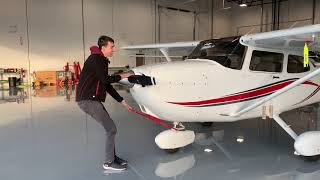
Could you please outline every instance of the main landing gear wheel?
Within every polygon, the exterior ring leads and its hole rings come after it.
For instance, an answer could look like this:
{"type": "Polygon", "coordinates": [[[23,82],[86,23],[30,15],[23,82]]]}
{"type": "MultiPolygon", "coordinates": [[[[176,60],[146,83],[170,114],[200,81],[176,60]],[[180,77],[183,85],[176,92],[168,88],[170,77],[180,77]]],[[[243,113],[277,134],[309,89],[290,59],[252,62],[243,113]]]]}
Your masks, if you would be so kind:
{"type": "Polygon", "coordinates": [[[279,114],[275,114],[274,113],[273,118],[295,141],[294,144],[295,153],[294,154],[299,156],[304,157],[305,160],[310,162],[313,161],[318,161],[320,158],[320,131],[308,131],[303,133],[298,136],[290,127],[290,126],[285,123],[279,116],[279,114]]]}

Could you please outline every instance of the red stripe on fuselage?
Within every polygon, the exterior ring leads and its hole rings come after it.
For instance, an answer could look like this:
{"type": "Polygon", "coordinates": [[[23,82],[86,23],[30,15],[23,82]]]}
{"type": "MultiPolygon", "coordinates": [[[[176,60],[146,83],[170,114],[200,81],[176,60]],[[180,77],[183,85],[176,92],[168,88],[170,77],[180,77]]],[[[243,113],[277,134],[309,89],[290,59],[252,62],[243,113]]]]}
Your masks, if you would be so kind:
{"type": "MultiPolygon", "coordinates": [[[[187,102],[168,102],[168,103],[180,105],[191,106],[211,105],[236,101],[237,102],[242,100],[249,99],[256,97],[261,96],[272,93],[294,82],[296,80],[289,80],[277,84],[273,84],[269,86],[259,89],[253,91],[249,90],[243,93],[239,93],[232,95],[227,96],[219,98],[206,100],[201,101],[187,102]]],[[[320,86],[310,81],[307,81],[302,84],[312,85],[318,87],[320,86]]]]}

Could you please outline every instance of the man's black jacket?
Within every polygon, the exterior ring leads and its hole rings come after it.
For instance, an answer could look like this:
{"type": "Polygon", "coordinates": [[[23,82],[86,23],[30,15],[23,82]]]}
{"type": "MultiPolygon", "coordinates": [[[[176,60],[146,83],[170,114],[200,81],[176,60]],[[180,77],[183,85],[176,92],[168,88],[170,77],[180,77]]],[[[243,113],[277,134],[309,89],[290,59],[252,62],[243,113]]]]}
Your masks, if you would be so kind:
{"type": "Polygon", "coordinates": [[[121,102],[123,99],[116,91],[111,84],[117,82],[121,80],[121,75],[108,76],[108,59],[105,57],[97,46],[90,47],[91,54],[85,62],[82,72],[80,74],[79,81],[76,90],[76,101],[87,100],[94,100],[102,102],[105,102],[106,92],[110,94],[113,98],[119,102],[121,102]]]}

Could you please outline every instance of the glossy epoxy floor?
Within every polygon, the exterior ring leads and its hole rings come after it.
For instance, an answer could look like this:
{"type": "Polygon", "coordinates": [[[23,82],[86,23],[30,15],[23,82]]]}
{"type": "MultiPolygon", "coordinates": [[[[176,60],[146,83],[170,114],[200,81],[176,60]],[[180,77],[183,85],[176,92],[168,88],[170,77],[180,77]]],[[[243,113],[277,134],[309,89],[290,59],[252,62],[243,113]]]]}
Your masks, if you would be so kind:
{"type": "MultiPolygon", "coordinates": [[[[117,144],[117,151],[119,155],[129,161],[129,169],[121,173],[107,173],[103,171],[101,166],[104,155],[104,130],[92,119],[81,112],[71,95],[71,101],[67,101],[64,92],[57,93],[51,88],[38,91],[28,89],[23,92],[2,92],[0,107],[1,114],[0,123],[0,180],[7,180],[90,180],[110,179],[114,180],[121,179],[139,180],[162,179],[210,179],[227,180],[231,179],[244,180],[256,179],[271,180],[311,180],[320,179],[320,162],[307,162],[293,154],[293,140],[271,120],[254,119],[231,123],[216,123],[211,127],[203,127],[197,123],[189,123],[184,125],[196,132],[196,142],[182,149],[175,154],[168,154],[157,148],[154,142],[154,137],[164,128],[127,111],[118,103],[108,96],[105,105],[118,127],[117,144]],[[213,152],[204,152],[210,148],[213,152]],[[55,93],[61,96],[54,96],[55,93]]],[[[320,122],[318,115],[318,108],[312,107],[298,110],[287,113],[283,116],[298,134],[304,131],[318,129],[320,122]]],[[[132,106],[137,107],[130,95],[125,90],[119,91],[132,106]]]]}

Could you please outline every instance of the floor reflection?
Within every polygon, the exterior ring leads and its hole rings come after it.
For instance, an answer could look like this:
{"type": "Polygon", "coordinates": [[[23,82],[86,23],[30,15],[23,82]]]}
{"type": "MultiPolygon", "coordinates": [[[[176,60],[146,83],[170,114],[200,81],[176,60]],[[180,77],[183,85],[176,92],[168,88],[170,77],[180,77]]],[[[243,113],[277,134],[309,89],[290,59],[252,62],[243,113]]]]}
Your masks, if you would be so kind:
{"type": "MultiPolygon", "coordinates": [[[[320,176],[320,162],[308,162],[297,156],[293,155],[293,140],[276,124],[271,120],[252,119],[233,123],[215,123],[213,127],[205,128],[196,123],[190,123],[188,128],[193,129],[196,133],[195,143],[190,147],[183,150],[174,155],[168,155],[164,158],[159,158],[159,162],[155,167],[155,175],[164,178],[185,179],[189,176],[205,179],[210,179],[211,176],[215,179],[268,179],[273,180],[282,179],[307,180],[318,179],[320,176]],[[206,174],[199,173],[204,171],[206,174]]],[[[301,132],[318,129],[317,125],[319,120],[318,115],[318,106],[315,105],[286,113],[282,115],[293,127],[301,132]],[[298,118],[301,122],[296,122],[298,118]]]]}
{"type": "Polygon", "coordinates": [[[20,103],[25,103],[25,100],[29,98],[27,93],[28,89],[15,87],[11,87],[7,89],[0,89],[0,103],[10,103],[15,102],[19,104],[20,103]]]}
{"type": "Polygon", "coordinates": [[[171,178],[176,177],[180,175],[185,173],[185,172],[193,167],[194,167],[196,161],[195,158],[194,154],[190,153],[192,154],[184,155],[186,154],[175,156],[177,157],[170,158],[164,159],[166,158],[161,159],[161,162],[159,162],[155,170],[155,174],[160,177],[165,178],[171,178]]]}
{"type": "MultiPolygon", "coordinates": [[[[36,180],[45,179],[54,180],[59,179],[63,180],[72,179],[129,179],[133,180],[150,179],[197,179],[206,180],[213,179],[234,180],[263,179],[276,180],[281,179],[308,180],[320,178],[320,162],[310,163],[294,155],[293,140],[271,119],[262,120],[258,118],[230,123],[215,123],[210,127],[204,127],[199,123],[185,123],[187,128],[195,131],[196,137],[195,143],[182,149],[175,154],[168,154],[159,149],[154,142],[154,137],[164,129],[160,126],[129,112],[108,95],[105,105],[118,128],[117,143],[117,151],[121,156],[129,161],[129,168],[127,172],[115,174],[103,171],[101,167],[104,151],[104,131],[102,127],[80,110],[74,100],[74,88],[68,88],[45,87],[41,89],[28,88],[21,90],[1,91],[4,103],[0,103],[1,114],[0,123],[0,179],[19,179],[36,180]],[[16,101],[5,101],[11,98],[19,99],[20,105],[16,101]]],[[[281,117],[299,134],[308,130],[319,130],[319,107],[315,105],[283,113],[281,117]]],[[[139,108],[125,88],[118,87],[120,94],[135,108],[139,108]]]]}

